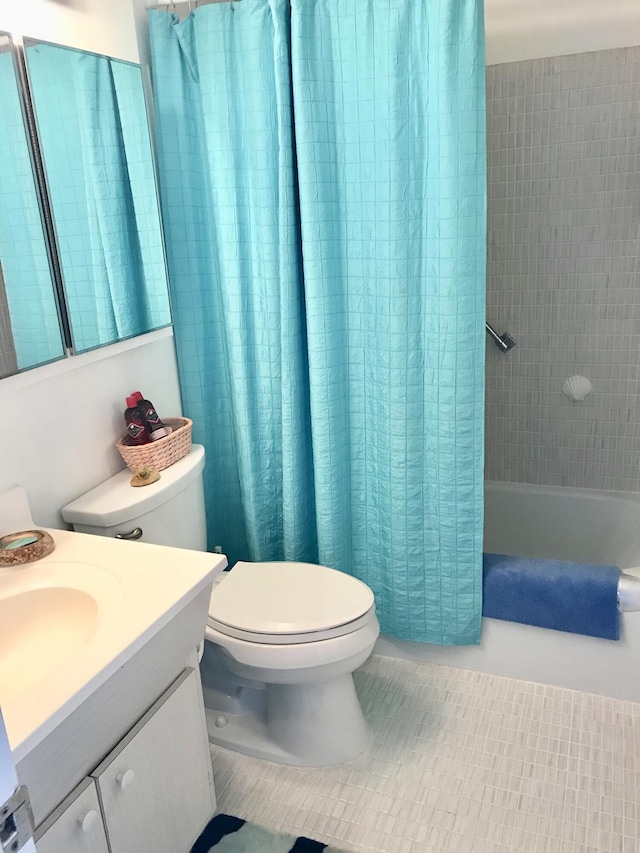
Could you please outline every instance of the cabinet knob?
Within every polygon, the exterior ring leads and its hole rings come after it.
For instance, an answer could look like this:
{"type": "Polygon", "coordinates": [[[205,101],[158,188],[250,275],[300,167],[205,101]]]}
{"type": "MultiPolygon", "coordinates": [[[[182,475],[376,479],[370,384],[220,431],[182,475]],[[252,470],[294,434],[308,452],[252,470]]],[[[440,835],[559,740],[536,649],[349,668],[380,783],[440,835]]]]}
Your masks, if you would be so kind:
{"type": "Polygon", "coordinates": [[[77,820],[81,827],[83,832],[90,832],[96,823],[98,818],[98,814],[96,810],[91,810],[84,814],[79,816],[77,820]]]}
{"type": "Polygon", "coordinates": [[[116,781],[120,787],[124,790],[130,786],[133,782],[135,778],[135,773],[133,769],[129,769],[124,772],[116,775],[116,781]]]}

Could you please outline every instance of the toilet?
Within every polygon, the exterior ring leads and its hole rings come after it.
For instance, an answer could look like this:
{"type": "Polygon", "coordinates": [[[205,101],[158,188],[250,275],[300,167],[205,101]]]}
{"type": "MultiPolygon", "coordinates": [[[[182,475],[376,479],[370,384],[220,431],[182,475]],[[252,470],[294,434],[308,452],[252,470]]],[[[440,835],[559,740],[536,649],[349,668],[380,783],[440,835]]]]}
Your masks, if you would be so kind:
{"type": "MultiPolygon", "coordinates": [[[[361,581],[328,567],[298,562],[240,562],[217,578],[212,591],[200,669],[210,742],[256,757],[296,766],[320,766],[343,763],[360,755],[368,746],[371,734],[361,710],[351,674],[370,656],[379,633],[372,590],[361,581]]],[[[61,515],[76,531],[196,550],[206,550],[206,535],[203,481],[205,454],[203,446],[193,445],[188,455],[162,472],[160,481],[138,489],[130,486],[131,472],[126,469],[64,507],[61,515]]]]}

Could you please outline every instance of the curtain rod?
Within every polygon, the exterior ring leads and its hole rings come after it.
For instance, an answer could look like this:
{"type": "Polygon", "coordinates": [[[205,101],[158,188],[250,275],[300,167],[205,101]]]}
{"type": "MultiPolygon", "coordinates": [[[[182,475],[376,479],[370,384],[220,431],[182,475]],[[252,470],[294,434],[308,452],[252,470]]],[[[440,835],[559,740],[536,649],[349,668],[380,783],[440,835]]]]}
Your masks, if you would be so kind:
{"type": "Polygon", "coordinates": [[[178,7],[182,7],[190,11],[202,6],[217,3],[231,3],[240,2],[240,0],[145,0],[145,7],[148,9],[164,9],[172,11],[178,7]]]}

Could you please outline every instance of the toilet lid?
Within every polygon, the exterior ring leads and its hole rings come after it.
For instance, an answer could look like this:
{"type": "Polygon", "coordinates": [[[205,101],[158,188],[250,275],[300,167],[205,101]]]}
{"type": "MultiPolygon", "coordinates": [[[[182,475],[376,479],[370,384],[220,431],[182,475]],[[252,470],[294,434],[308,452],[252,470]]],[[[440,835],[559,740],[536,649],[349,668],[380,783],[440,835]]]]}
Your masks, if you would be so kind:
{"type": "Polygon", "coordinates": [[[237,562],[221,583],[214,587],[209,607],[209,622],[223,631],[226,626],[241,632],[276,636],[318,633],[359,620],[373,608],[374,595],[366,584],[341,572],[314,564],[291,562],[237,562]]]}

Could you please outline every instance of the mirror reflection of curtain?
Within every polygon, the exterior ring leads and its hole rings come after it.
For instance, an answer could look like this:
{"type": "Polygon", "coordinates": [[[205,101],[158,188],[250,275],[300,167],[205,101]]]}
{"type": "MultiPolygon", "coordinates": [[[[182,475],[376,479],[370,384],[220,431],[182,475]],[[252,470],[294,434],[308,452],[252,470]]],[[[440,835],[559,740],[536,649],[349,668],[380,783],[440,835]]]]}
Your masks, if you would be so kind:
{"type": "Polygon", "coordinates": [[[56,359],[64,354],[46,247],[12,58],[11,53],[0,53],[0,258],[4,288],[0,310],[0,322],[6,357],[0,365],[0,376],[56,359]]]}
{"type": "Polygon", "coordinates": [[[100,56],[47,45],[30,45],[27,49],[28,65],[51,199],[75,350],[82,351],[110,342],[138,335],[170,322],[155,185],[139,68],[100,56]]]}

